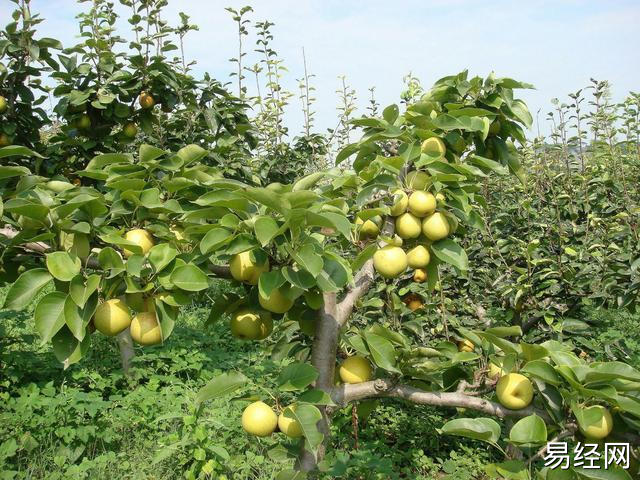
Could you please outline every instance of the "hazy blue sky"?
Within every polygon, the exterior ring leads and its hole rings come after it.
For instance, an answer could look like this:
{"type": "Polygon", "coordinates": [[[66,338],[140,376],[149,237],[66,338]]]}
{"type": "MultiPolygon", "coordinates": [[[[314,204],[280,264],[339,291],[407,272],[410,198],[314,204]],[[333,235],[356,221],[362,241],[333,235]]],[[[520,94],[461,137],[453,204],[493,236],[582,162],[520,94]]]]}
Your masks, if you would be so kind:
{"type": "MultiPolygon", "coordinates": [[[[273,22],[274,46],[290,71],[283,84],[297,93],[296,80],[302,73],[301,47],[305,47],[310,72],[315,73],[317,128],[333,127],[336,122],[338,75],[344,74],[357,92],[361,112],[366,106],[369,87],[376,86],[376,97],[382,106],[399,101],[403,76],[411,71],[427,87],[438,78],[468,68],[472,74],[486,75],[493,69],[498,76],[508,76],[534,84],[538,90],[521,93],[534,115],[539,108],[543,120],[553,97],[566,98],[566,94],[588,84],[590,76],[612,82],[614,99],[619,100],[630,90],[640,91],[640,0],[540,0],[518,1],[426,0],[385,1],[373,0],[336,1],[264,0],[257,2],[226,0],[170,0],[166,18],[177,20],[178,11],[186,12],[201,29],[188,37],[186,46],[187,56],[198,61],[198,69],[226,81],[233,66],[227,60],[238,52],[235,26],[224,6],[240,7],[251,2],[255,11],[249,16],[253,21],[269,20],[273,22]]],[[[74,16],[84,5],[71,0],[32,0],[32,8],[48,19],[41,29],[41,35],[57,37],[67,46],[72,45],[78,32],[74,16]]],[[[288,123],[295,134],[302,123],[297,96],[288,115],[288,123]]],[[[6,20],[12,4],[6,0],[0,0],[0,18],[6,20]]],[[[247,43],[252,50],[256,37],[252,30],[247,43]]],[[[252,51],[246,62],[255,64],[256,58],[252,51]]]]}

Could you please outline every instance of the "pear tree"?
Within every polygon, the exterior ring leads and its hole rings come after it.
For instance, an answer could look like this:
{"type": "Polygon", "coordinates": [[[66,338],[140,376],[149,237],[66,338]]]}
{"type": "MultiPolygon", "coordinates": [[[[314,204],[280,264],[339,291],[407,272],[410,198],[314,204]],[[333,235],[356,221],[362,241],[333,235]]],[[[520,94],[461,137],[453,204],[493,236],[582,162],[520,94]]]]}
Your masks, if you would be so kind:
{"type": "MultiPolygon", "coordinates": [[[[0,214],[2,218],[0,266],[4,276],[15,279],[3,307],[19,311],[38,298],[34,313],[36,330],[65,368],[82,360],[91,347],[92,334],[116,337],[126,373],[134,353],[134,343],[147,348],[169,341],[181,307],[220,278],[238,287],[215,300],[207,322],[229,322],[230,333],[240,341],[258,342],[282,363],[271,392],[233,370],[212,379],[197,395],[202,409],[208,400],[243,389],[246,406],[239,420],[247,434],[262,438],[277,436],[291,462],[278,479],[313,477],[331,468],[331,420],[344,408],[390,399],[474,413],[445,421],[438,433],[467,437],[484,442],[505,455],[505,462],[486,466],[491,478],[530,478],[549,440],[568,437],[637,442],[640,425],[640,372],[621,362],[587,363],[558,340],[535,344],[523,342],[520,326],[502,325],[454,329],[443,322],[443,330],[426,330],[419,315],[403,324],[370,312],[389,308],[381,298],[410,286],[426,295],[438,295],[444,275],[464,278],[474,270],[459,240],[471,229],[484,228],[475,206],[484,203],[481,181],[493,175],[514,175],[514,181],[527,182],[512,142],[525,142],[524,130],[533,120],[524,102],[515,98],[513,90],[530,86],[509,78],[471,77],[465,72],[438,80],[430,91],[402,112],[395,104],[384,109],[381,118],[363,118],[352,122],[363,131],[361,139],[338,152],[334,168],[309,174],[290,184],[252,185],[225,177],[219,169],[201,162],[209,152],[198,145],[188,145],[175,152],[143,144],[137,153],[101,153],[75,174],[88,180],[83,185],[53,190],[47,180],[12,160],[38,155],[22,146],[0,148],[0,214]]],[[[571,475],[599,479],[591,470],[576,467],[571,475]]],[[[613,468],[610,478],[631,478],[625,471],[613,468]]],[[[555,478],[543,467],[536,478],[555,478]]],[[[141,107],[152,108],[146,96],[141,107]]]]}

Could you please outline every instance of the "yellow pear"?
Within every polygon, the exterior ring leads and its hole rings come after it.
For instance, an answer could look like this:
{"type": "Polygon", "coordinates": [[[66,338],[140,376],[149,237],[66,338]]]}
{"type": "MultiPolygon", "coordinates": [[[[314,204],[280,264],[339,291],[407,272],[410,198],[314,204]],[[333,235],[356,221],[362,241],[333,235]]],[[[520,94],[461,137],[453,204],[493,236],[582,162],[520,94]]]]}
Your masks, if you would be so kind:
{"type": "Polygon", "coordinates": [[[10,146],[12,141],[10,137],[3,132],[0,132],[0,147],[3,147],[10,146]]]}
{"type": "Polygon", "coordinates": [[[589,440],[600,440],[606,438],[611,432],[613,428],[613,419],[611,414],[608,409],[600,405],[594,405],[585,409],[586,416],[585,420],[588,425],[580,425],[579,427],[584,436],[589,440]]]}
{"type": "Polygon", "coordinates": [[[419,190],[412,193],[409,199],[408,207],[410,212],[417,217],[424,217],[430,215],[435,211],[437,202],[435,197],[431,193],[419,190]]]}
{"type": "Polygon", "coordinates": [[[302,436],[303,432],[301,424],[294,418],[292,418],[285,416],[285,412],[295,412],[295,407],[296,406],[292,405],[285,408],[280,414],[278,418],[278,426],[279,430],[289,437],[292,438],[298,438],[302,436]]]}
{"type": "Polygon", "coordinates": [[[446,148],[444,142],[438,137],[431,137],[425,140],[424,140],[421,147],[421,151],[426,154],[433,157],[442,158],[446,155],[446,148]]]}
{"type": "Polygon", "coordinates": [[[262,321],[260,327],[260,333],[257,340],[263,340],[267,338],[271,334],[273,330],[273,321],[271,316],[268,311],[263,313],[266,314],[262,316],[262,321]]]}
{"type": "Polygon", "coordinates": [[[278,289],[273,289],[268,297],[266,297],[259,293],[259,302],[262,307],[267,310],[271,312],[281,314],[285,313],[292,307],[294,302],[287,297],[278,289]]]}
{"type": "Polygon", "coordinates": [[[471,341],[467,339],[463,339],[463,340],[458,341],[458,350],[461,352],[471,352],[474,350],[475,346],[471,341]]]}
{"type": "Polygon", "coordinates": [[[269,271],[270,268],[268,259],[262,264],[255,263],[252,259],[251,251],[246,251],[232,256],[230,263],[230,271],[233,278],[238,281],[251,285],[257,285],[260,275],[265,272],[269,271]]]}
{"type": "Polygon", "coordinates": [[[8,107],[6,98],[4,96],[0,96],[0,113],[4,113],[7,109],[7,107],[8,107]]]}
{"type": "Polygon", "coordinates": [[[397,233],[401,238],[405,239],[416,238],[420,235],[421,231],[421,220],[417,217],[411,213],[404,213],[396,218],[395,225],[395,229],[397,233]]]}
{"type": "Polygon", "coordinates": [[[278,418],[275,412],[268,405],[261,401],[257,401],[246,407],[242,415],[242,426],[245,431],[250,434],[261,437],[265,437],[270,435],[274,432],[278,422],[278,418]]]}
{"type": "Polygon", "coordinates": [[[339,370],[340,379],[345,383],[362,383],[371,380],[373,372],[370,362],[362,356],[351,356],[344,360],[339,370]]]}
{"type": "Polygon", "coordinates": [[[140,95],[139,98],[139,102],[140,106],[144,109],[148,109],[152,108],[155,104],[155,100],[152,95],[148,93],[143,91],[140,95]]]}
{"type": "Polygon", "coordinates": [[[422,224],[422,231],[429,240],[437,241],[447,237],[450,232],[450,225],[445,215],[440,212],[436,212],[423,219],[422,224]]]}
{"type": "Polygon", "coordinates": [[[408,266],[413,269],[426,267],[430,261],[430,254],[427,248],[423,245],[419,245],[411,249],[407,254],[407,258],[408,266]]]}
{"type": "Polygon", "coordinates": [[[137,343],[144,346],[149,346],[158,344],[162,342],[162,331],[155,312],[151,311],[138,313],[132,320],[130,329],[132,339],[137,343]]]}
{"type": "Polygon", "coordinates": [[[427,275],[426,270],[419,268],[414,271],[413,281],[417,283],[422,283],[426,281],[427,277],[427,275]]]}
{"type": "Polygon", "coordinates": [[[230,327],[232,335],[243,340],[251,340],[264,339],[270,334],[273,327],[273,323],[269,312],[258,310],[258,311],[247,308],[243,308],[234,312],[230,323],[230,327]]]}
{"type": "Polygon", "coordinates": [[[398,276],[406,270],[408,264],[406,255],[403,249],[399,247],[388,245],[377,250],[373,256],[373,261],[376,271],[382,276],[386,278],[394,278],[398,276]]]}
{"type": "Polygon", "coordinates": [[[533,387],[531,381],[523,375],[516,373],[510,373],[500,378],[496,386],[496,394],[499,401],[504,407],[514,410],[526,408],[532,402],[533,396],[533,387]]]}
{"type": "Polygon", "coordinates": [[[125,125],[123,129],[123,133],[125,137],[130,138],[135,138],[137,134],[138,130],[136,125],[134,123],[130,122],[125,125]]]}
{"type": "Polygon", "coordinates": [[[375,238],[379,234],[380,230],[380,226],[382,223],[382,219],[379,215],[371,218],[364,221],[358,216],[356,220],[356,225],[360,226],[360,236],[364,238],[375,238]]]}
{"type": "Polygon", "coordinates": [[[402,190],[399,189],[393,192],[394,202],[393,206],[390,209],[390,214],[393,216],[398,216],[406,212],[408,206],[409,200],[407,194],[402,190]]]}
{"type": "Polygon", "coordinates": [[[128,307],[121,299],[111,299],[102,303],[98,306],[94,315],[93,322],[96,329],[107,336],[114,336],[128,328],[132,322],[128,307]]]}
{"type": "Polygon", "coordinates": [[[415,294],[411,294],[406,296],[403,300],[403,301],[412,312],[421,308],[424,306],[422,299],[419,295],[415,294]]]}
{"type": "MultiPolygon", "coordinates": [[[[152,236],[149,232],[143,229],[135,229],[128,231],[125,235],[125,239],[137,245],[142,248],[142,254],[146,255],[148,252],[155,244],[152,236]]],[[[125,257],[129,257],[135,253],[124,248],[123,251],[125,257]]]]}
{"type": "Polygon", "coordinates": [[[407,174],[406,179],[406,183],[409,188],[415,190],[424,190],[430,182],[430,177],[426,172],[418,171],[412,171],[407,174]]]}

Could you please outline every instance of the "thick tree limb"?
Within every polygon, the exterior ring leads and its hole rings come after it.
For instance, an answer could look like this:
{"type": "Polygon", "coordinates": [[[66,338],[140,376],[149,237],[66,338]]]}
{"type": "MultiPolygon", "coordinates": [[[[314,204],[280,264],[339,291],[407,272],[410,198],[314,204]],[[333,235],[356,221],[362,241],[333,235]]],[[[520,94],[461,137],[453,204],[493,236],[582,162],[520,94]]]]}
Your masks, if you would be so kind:
{"type": "Polygon", "coordinates": [[[337,307],[337,320],[341,326],[345,324],[349,318],[358,299],[362,297],[368,290],[373,282],[375,274],[373,264],[373,260],[369,259],[358,272],[354,278],[354,286],[350,289],[349,289],[344,297],[337,307]]]}
{"type": "Polygon", "coordinates": [[[135,352],[132,339],[129,328],[118,334],[116,338],[120,353],[122,367],[124,372],[125,376],[128,376],[132,360],[135,356],[135,352]]]}
{"type": "Polygon", "coordinates": [[[313,366],[319,371],[319,376],[316,382],[316,387],[328,391],[332,388],[334,375],[339,331],[341,326],[338,321],[337,314],[336,293],[324,293],[323,297],[324,301],[324,305],[320,313],[320,317],[316,324],[315,338],[313,345],[311,361],[313,366]]]}
{"type": "Polygon", "coordinates": [[[230,267],[226,265],[215,265],[211,263],[209,265],[209,271],[213,273],[217,278],[231,279],[233,278],[231,274],[230,267]]]}
{"type": "Polygon", "coordinates": [[[397,385],[388,379],[377,379],[373,381],[356,384],[346,384],[336,388],[333,396],[335,403],[342,404],[373,397],[379,397],[400,398],[416,404],[446,407],[455,407],[466,408],[478,411],[501,418],[514,417],[525,417],[535,413],[546,421],[552,423],[551,417],[544,411],[530,407],[520,410],[510,410],[495,402],[457,392],[427,392],[408,385],[397,385]]]}
{"type": "MultiPolygon", "coordinates": [[[[311,358],[311,363],[317,370],[319,375],[315,383],[315,387],[330,394],[333,386],[339,331],[341,326],[338,321],[337,314],[337,304],[336,293],[323,293],[324,304],[317,322],[311,358]]],[[[326,453],[330,437],[330,417],[326,407],[319,407],[322,417],[317,425],[318,431],[324,435],[323,443],[319,447],[315,455],[304,448],[304,442],[301,442],[301,452],[297,466],[301,471],[309,472],[317,469],[317,462],[323,459],[326,453]]]]}

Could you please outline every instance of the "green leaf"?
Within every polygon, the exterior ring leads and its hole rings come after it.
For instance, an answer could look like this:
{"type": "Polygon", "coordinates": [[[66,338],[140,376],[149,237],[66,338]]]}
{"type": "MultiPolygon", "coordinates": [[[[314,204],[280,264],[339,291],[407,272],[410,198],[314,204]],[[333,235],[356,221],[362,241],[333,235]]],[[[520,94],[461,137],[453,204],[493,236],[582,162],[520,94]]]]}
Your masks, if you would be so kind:
{"type": "MultiPolygon", "coordinates": [[[[0,149],[0,158],[3,158],[11,156],[20,156],[31,157],[46,158],[32,150],[28,149],[27,147],[16,145],[10,145],[0,149]]],[[[3,177],[3,173],[4,169],[9,169],[13,168],[22,169],[26,170],[28,175],[31,172],[25,167],[0,167],[0,179],[8,177],[3,177]]]]}
{"type": "Polygon", "coordinates": [[[84,306],[79,308],[71,297],[71,295],[67,296],[64,307],[65,322],[70,332],[80,341],[84,339],[87,325],[88,325],[98,305],[98,295],[96,294],[91,296],[84,306]]]}
{"type": "Polygon", "coordinates": [[[291,414],[300,424],[305,438],[310,447],[314,450],[322,443],[324,436],[317,430],[317,423],[322,419],[322,415],[318,408],[309,404],[298,404],[291,414]]]}
{"type": "Polygon", "coordinates": [[[271,271],[262,273],[259,278],[258,283],[259,292],[261,296],[268,297],[271,295],[272,291],[278,288],[284,284],[285,279],[280,270],[273,270],[271,271]]]}
{"type": "Polygon", "coordinates": [[[198,393],[196,397],[196,403],[200,404],[208,400],[222,397],[228,395],[246,384],[248,379],[241,373],[237,372],[226,372],[211,379],[198,393]]]}
{"type": "Polygon", "coordinates": [[[452,240],[448,238],[432,243],[431,250],[438,259],[443,262],[451,265],[463,272],[468,271],[468,258],[464,249],[452,240]]]}
{"type": "Polygon", "coordinates": [[[70,282],[80,272],[82,265],[80,259],[65,252],[54,252],[46,255],[46,265],[52,276],[58,280],[65,282],[70,282]]]}
{"type": "Polygon", "coordinates": [[[588,469],[581,467],[574,467],[574,471],[578,474],[580,479],[595,480],[632,480],[631,475],[625,470],[616,466],[609,466],[606,470],[601,461],[600,464],[600,468],[596,469],[588,469]]]}
{"type": "Polygon", "coordinates": [[[85,169],[86,171],[95,170],[100,170],[104,167],[108,165],[120,163],[133,163],[133,158],[130,154],[112,153],[108,153],[95,156],[87,165],[85,169]]]}
{"type": "Polygon", "coordinates": [[[89,348],[90,344],[90,337],[86,336],[82,342],[78,341],[67,327],[63,326],[51,340],[54,354],[58,360],[63,363],[64,369],[68,368],[72,364],[77,363],[84,355],[89,348]]]}
{"type": "Polygon", "coordinates": [[[548,363],[542,360],[536,360],[528,362],[521,370],[521,373],[525,373],[541,380],[546,383],[557,386],[561,384],[561,380],[553,367],[548,363]]]}
{"type": "MultiPolygon", "coordinates": [[[[29,175],[30,173],[29,169],[25,167],[13,166],[0,166],[0,180],[13,177],[20,176],[29,175]]],[[[5,147],[0,150],[0,155],[2,155],[3,151],[10,147],[5,147]]]]}
{"type": "Polygon", "coordinates": [[[183,290],[195,292],[207,289],[209,286],[207,275],[199,268],[191,263],[177,267],[171,274],[170,281],[177,287],[183,290]]]}
{"type": "Polygon", "coordinates": [[[255,219],[254,227],[255,233],[258,240],[263,247],[270,243],[280,229],[277,223],[272,217],[268,216],[260,216],[255,219]]]}
{"type": "Polygon", "coordinates": [[[208,153],[208,151],[197,145],[193,144],[184,147],[177,152],[177,156],[184,161],[185,166],[198,161],[205,157],[208,153]]]}
{"type": "Polygon", "coordinates": [[[538,416],[533,414],[518,421],[512,428],[509,435],[509,441],[518,446],[524,446],[531,447],[543,444],[547,441],[547,430],[545,422],[538,416]]]}
{"type": "Polygon", "coordinates": [[[36,329],[40,335],[42,345],[50,341],[65,323],[65,317],[64,308],[67,297],[67,295],[61,292],[53,292],[44,296],[38,303],[35,309],[34,316],[36,329]]]}
{"type": "Polygon", "coordinates": [[[296,192],[297,191],[306,190],[310,189],[316,185],[319,180],[323,178],[326,174],[326,172],[314,172],[296,181],[293,186],[292,191],[296,192]]]}
{"type": "Polygon", "coordinates": [[[101,276],[94,274],[85,279],[82,275],[78,275],[72,279],[69,288],[69,293],[72,300],[78,307],[82,308],[90,297],[97,289],[100,283],[101,276]]]}
{"type": "Polygon", "coordinates": [[[26,271],[19,276],[9,290],[4,302],[3,308],[15,310],[21,310],[30,304],[42,289],[47,286],[52,279],[52,277],[46,269],[40,268],[26,271]]]}
{"type": "Polygon", "coordinates": [[[595,362],[589,365],[589,367],[584,373],[584,378],[583,383],[585,386],[592,383],[605,382],[609,380],[622,379],[633,381],[640,382],[640,371],[624,363],[615,361],[617,362],[595,362]]]}
{"type": "Polygon", "coordinates": [[[287,469],[278,473],[275,477],[275,480],[307,480],[307,475],[305,472],[289,469],[287,469]]]}
{"type": "Polygon", "coordinates": [[[318,405],[335,405],[330,396],[325,392],[321,390],[317,389],[311,389],[304,392],[298,396],[297,401],[307,403],[318,405]]]}
{"type": "Polygon", "coordinates": [[[318,371],[311,365],[304,363],[293,363],[284,368],[279,375],[277,380],[280,390],[285,391],[294,391],[304,389],[318,378],[318,371]]]}
{"type": "Polygon", "coordinates": [[[461,436],[472,439],[484,441],[495,446],[500,438],[501,430],[500,426],[495,420],[487,418],[459,418],[447,422],[442,428],[437,430],[440,434],[461,436]]]}
{"type": "Polygon", "coordinates": [[[388,371],[400,373],[400,371],[395,367],[396,361],[395,351],[392,343],[382,336],[369,332],[365,332],[364,337],[370,352],[376,365],[388,371]]]}
{"type": "Polygon", "coordinates": [[[304,290],[311,288],[316,285],[316,281],[314,277],[310,273],[305,270],[295,270],[290,267],[284,267],[281,271],[283,276],[287,281],[293,285],[298,287],[304,290]]]}
{"type": "Polygon", "coordinates": [[[220,398],[233,392],[247,383],[247,378],[241,372],[227,372],[211,379],[205,386],[201,388],[196,397],[196,403],[199,404],[215,398],[220,398]]]}
{"type": "Polygon", "coordinates": [[[308,243],[304,245],[297,251],[289,250],[289,252],[299,265],[310,273],[315,277],[319,275],[323,268],[324,263],[322,257],[317,253],[313,244],[308,243]]]}
{"type": "Polygon", "coordinates": [[[223,228],[214,228],[209,230],[203,238],[200,243],[200,251],[206,255],[214,251],[219,247],[229,242],[233,237],[233,235],[227,229],[223,228]]]}
{"type": "Polygon", "coordinates": [[[289,202],[283,199],[281,195],[271,190],[264,188],[247,188],[245,192],[240,192],[245,198],[263,205],[283,215],[292,207],[289,202]]]}
{"type": "Polygon", "coordinates": [[[148,258],[156,273],[161,271],[174,260],[177,255],[177,250],[168,243],[161,243],[151,248],[148,253],[148,258]]]}
{"type": "Polygon", "coordinates": [[[147,144],[142,144],[139,149],[139,158],[141,163],[147,163],[160,157],[165,155],[165,151],[147,144]]]}
{"type": "Polygon", "coordinates": [[[111,247],[102,248],[98,255],[98,261],[101,267],[105,270],[112,270],[114,274],[124,271],[125,267],[121,256],[116,250],[111,247]]]}
{"type": "Polygon", "coordinates": [[[351,237],[351,231],[352,225],[348,218],[345,215],[332,212],[323,212],[319,213],[307,212],[307,221],[309,225],[314,225],[318,226],[334,228],[344,236],[349,241],[351,237]]]}
{"type": "Polygon", "coordinates": [[[389,124],[393,124],[396,120],[398,117],[399,113],[399,109],[397,105],[393,104],[388,106],[383,110],[383,116],[384,120],[388,122],[389,124]]]}

